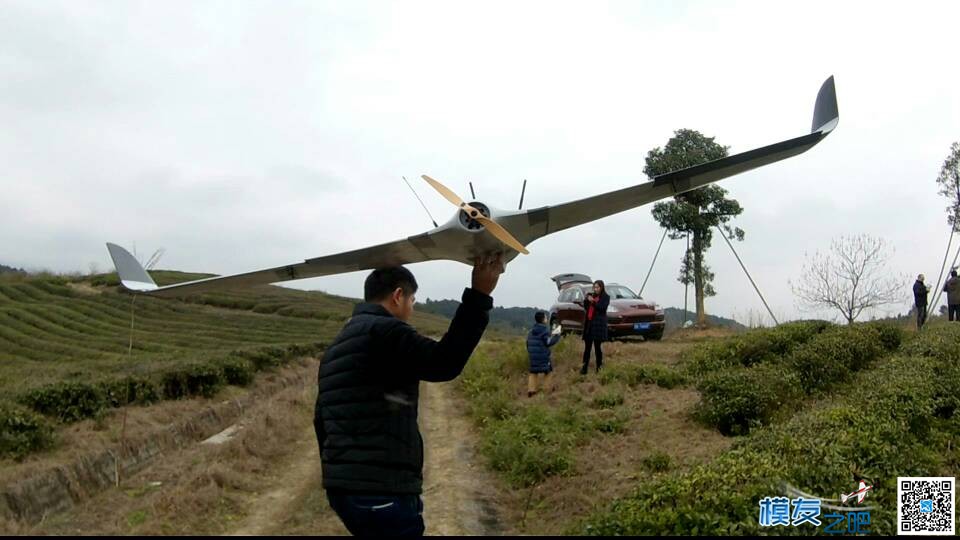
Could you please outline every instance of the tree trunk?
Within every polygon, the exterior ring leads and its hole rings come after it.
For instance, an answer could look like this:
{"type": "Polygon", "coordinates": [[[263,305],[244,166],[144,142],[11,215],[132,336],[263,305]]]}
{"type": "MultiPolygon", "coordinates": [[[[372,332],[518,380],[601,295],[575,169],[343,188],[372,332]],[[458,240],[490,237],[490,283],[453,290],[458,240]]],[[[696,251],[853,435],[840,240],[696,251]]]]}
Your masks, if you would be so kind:
{"type": "Polygon", "coordinates": [[[694,261],[695,293],[697,316],[697,326],[700,328],[706,328],[706,317],[704,301],[704,281],[702,269],[703,252],[702,249],[702,232],[695,229],[693,239],[694,261]]]}

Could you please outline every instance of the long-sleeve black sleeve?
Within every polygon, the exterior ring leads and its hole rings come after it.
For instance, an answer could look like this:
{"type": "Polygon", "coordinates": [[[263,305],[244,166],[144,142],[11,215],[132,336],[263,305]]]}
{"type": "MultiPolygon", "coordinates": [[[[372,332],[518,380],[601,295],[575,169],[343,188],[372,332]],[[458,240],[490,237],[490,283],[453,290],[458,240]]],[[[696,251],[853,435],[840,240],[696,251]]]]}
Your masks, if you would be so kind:
{"type": "Polygon", "coordinates": [[[315,432],[318,444],[320,456],[322,456],[327,435],[325,429],[320,406],[319,397],[316,406],[315,406],[314,421],[315,432]]]}
{"type": "Polygon", "coordinates": [[[462,296],[462,302],[456,312],[446,333],[439,342],[421,335],[411,326],[404,324],[397,325],[391,329],[385,337],[387,348],[401,365],[397,367],[408,373],[413,373],[418,379],[433,382],[451,381],[460,374],[480,340],[489,320],[489,311],[493,305],[492,297],[467,287],[462,296]]]}

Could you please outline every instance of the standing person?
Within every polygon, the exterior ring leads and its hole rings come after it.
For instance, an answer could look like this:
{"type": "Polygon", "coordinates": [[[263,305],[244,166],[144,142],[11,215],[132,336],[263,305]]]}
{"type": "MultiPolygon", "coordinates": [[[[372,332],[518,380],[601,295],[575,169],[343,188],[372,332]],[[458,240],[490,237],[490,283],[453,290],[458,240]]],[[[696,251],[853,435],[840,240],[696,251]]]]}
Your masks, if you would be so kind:
{"type": "Polygon", "coordinates": [[[927,304],[927,296],[930,289],[924,283],[924,275],[920,274],[913,286],[913,292],[915,300],[915,305],[917,312],[917,325],[918,331],[922,327],[926,320],[927,304]]]}
{"type": "Polygon", "coordinates": [[[952,269],[951,276],[946,282],[943,290],[947,292],[948,316],[949,321],[956,321],[960,322],[960,278],[958,278],[957,269],[952,269]]]}
{"type": "Polygon", "coordinates": [[[610,298],[605,289],[603,280],[596,280],[593,285],[593,292],[588,294],[584,302],[584,308],[586,312],[582,334],[585,345],[583,356],[583,364],[579,374],[586,375],[589,366],[591,345],[595,348],[596,358],[596,370],[598,374],[602,366],[602,351],[601,346],[602,342],[608,339],[608,328],[607,309],[609,305],[610,298]]]}
{"type": "Polygon", "coordinates": [[[538,379],[542,378],[544,391],[552,391],[553,387],[551,374],[553,370],[550,347],[556,344],[560,338],[559,333],[552,333],[545,323],[545,313],[538,311],[535,315],[535,324],[528,335],[526,344],[529,356],[530,366],[528,377],[528,397],[532,397],[538,390],[538,379]]]}
{"type": "Polygon", "coordinates": [[[472,275],[472,286],[463,292],[462,299],[447,332],[439,342],[421,335],[408,322],[413,312],[417,284],[412,272],[401,266],[375,270],[365,279],[364,302],[357,305],[344,327],[326,350],[319,371],[319,392],[315,409],[314,425],[320,450],[323,483],[330,505],[351,533],[360,536],[422,536],[424,532],[422,493],[423,443],[417,424],[420,381],[437,382],[453,380],[461,373],[488,324],[488,313],[493,304],[491,295],[503,270],[502,257],[498,256],[476,259],[472,275]]]}

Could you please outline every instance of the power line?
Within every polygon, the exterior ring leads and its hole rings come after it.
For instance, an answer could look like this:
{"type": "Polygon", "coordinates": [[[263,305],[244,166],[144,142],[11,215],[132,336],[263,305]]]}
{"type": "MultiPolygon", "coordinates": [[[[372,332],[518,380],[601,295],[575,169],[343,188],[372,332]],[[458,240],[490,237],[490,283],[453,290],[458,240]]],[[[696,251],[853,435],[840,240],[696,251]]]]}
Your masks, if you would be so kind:
{"type": "MultiPolygon", "coordinates": [[[[946,276],[944,276],[946,264],[954,235],[956,231],[955,227],[951,226],[951,233],[941,267],[940,274],[937,279],[936,284],[935,291],[940,291],[942,285],[941,280],[946,276]]],[[[929,316],[932,311],[934,306],[939,300],[939,294],[935,292],[937,300],[929,303],[926,315],[929,316]]]]}
{"type": "Polygon", "coordinates": [[[684,262],[684,281],[685,287],[684,310],[684,320],[683,325],[685,325],[688,320],[688,300],[689,278],[689,254],[690,250],[689,233],[686,234],[686,248],[684,262]]]}
{"type": "Polygon", "coordinates": [[[652,270],[656,261],[663,244],[668,231],[665,227],[664,232],[654,257],[644,281],[640,289],[639,296],[642,297],[642,293],[649,278],[652,272],[652,270]]]}
{"type": "MultiPolygon", "coordinates": [[[[931,306],[939,303],[941,297],[944,291],[942,286],[938,286],[936,293],[935,300],[929,304],[931,306]]],[[[959,245],[956,253],[951,264],[951,269],[956,268],[956,264],[959,257],[960,259],[960,247],[959,245]]],[[[928,305],[928,310],[931,309],[928,305]]],[[[947,281],[945,279],[944,283],[947,281]]]]}
{"type": "Polygon", "coordinates": [[[759,289],[750,275],[738,254],[730,241],[717,224],[716,227],[719,232],[733,252],[738,262],[740,263],[741,267],[747,276],[750,282],[753,286],[776,325],[780,325],[759,289]]]}

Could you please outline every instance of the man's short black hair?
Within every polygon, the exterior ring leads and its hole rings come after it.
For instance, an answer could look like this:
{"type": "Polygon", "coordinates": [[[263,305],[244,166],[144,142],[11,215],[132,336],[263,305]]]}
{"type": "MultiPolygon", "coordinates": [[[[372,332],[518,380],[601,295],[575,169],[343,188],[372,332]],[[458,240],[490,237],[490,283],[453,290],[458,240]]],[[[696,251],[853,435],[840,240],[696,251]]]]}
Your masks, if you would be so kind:
{"type": "Polygon", "coordinates": [[[541,311],[539,311],[535,313],[535,319],[536,323],[544,323],[546,314],[541,311]]]}
{"type": "Polygon", "coordinates": [[[951,271],[951,276],[953,277],[957,277],[957,269],[956,271],[955,269],[951,271]]]}
{"type": "Polygon", "coordinates": [[[364,288],[364,301],[369,302],[379,302],[386,298],[398,288],[402,288],[405,295],[409,295],[414,293],[418,290],[418,286],[414,276],[410,271],[401,266],[377,269],[370,273],[365,281],[364,288]]]}

